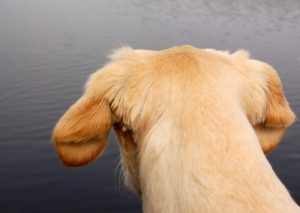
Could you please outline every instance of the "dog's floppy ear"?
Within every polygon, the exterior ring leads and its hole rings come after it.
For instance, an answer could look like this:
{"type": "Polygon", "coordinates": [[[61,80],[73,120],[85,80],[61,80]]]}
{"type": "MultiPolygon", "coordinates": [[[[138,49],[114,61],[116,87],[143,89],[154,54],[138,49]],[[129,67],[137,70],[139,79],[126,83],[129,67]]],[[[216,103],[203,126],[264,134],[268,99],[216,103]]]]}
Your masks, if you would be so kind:
{"type": "Polygon", "coordinates": [[[274,69],[270,66],[266,65],[264,72],[267,76],[266,97],[266,103],[265,116],[261,124],[255,127],[256,133],[259,139],[264,152],[267,153],[274,149],[280,141],[284,133],[286,128],[292,124],[295,120],[295,115],[291,109],[284,95],[280,79],[278,75],[274,69]]]}
{"type": "Polygon", "coordinates": [[[285,128],[291,125],[295,120],[295,115],[291,109],[284,95],[280,79],[276,72],[271,68],[270,67],[267,71],[268,80],[267,81],[267,97],[266,116],[264,122],[264,126],[268,127],[279,128],[285,128]]]}
{"type": "Polygon", "coordinates": [[[111,111],[110,107],[104,98],[100,97],[96,98],[90,95],[84,94],[75,104],[71,106],[58,122],[54,129],[52,138],[59,156],[66,166],[78,166],[86,164],[96,158],[103,150],[107,142],[108,135],[111,125],[111,111]]]}

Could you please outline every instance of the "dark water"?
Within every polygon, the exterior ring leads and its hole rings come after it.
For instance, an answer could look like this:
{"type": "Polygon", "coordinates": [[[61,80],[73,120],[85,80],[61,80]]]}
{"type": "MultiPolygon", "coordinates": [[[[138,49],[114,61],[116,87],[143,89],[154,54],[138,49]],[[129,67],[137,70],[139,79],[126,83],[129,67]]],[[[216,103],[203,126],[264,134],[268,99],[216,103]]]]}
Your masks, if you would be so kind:
{"type": "MultiPolygon", "coordinates": [[[[175,0],[152,1],[148,0],[117,1],[105,0],[48,0],[0,0],[0,156],[0,212],[141,212],[141,201],[129,195],[118,184],[118,176],[116,170],[119,157],[118,148],[113,135],[111,135],[110,145],[103,156],[91,165],[77,169],[67,169],[60,164],[50,139],[52,127],[61,115],[80,95],[87,76],[103,65],[110,50],[127,43],[135,48],[154,49],[163,49],[173,45],[190,44],[200,47],[209,47],[232,50],[243,48],[250,50],[255,58],[267,61],[277,69],[282,79],[287,97],[299,118],[300,115],[300,0],[249,0],[241,1],[226,0],[202,1],[190,0],[185,1],[175,0]]],[[[300,125],[298,121],[288,131],[278,149],[268,156],[272,165],[297,202],[300,203],[300,125]]]]}

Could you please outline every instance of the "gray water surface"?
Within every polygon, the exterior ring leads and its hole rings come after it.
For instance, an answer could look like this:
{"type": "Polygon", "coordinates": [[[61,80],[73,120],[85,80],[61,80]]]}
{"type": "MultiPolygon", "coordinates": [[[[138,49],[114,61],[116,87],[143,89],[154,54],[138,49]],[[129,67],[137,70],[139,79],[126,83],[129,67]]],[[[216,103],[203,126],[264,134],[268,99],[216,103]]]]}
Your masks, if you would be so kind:
{"type": "MultiPolygon", "coordinates": [[[[0,184],[0,212],[141,212],[141,201],[126,192],[119,184],[117,165],[119,159],[118,148],[113,135],[111,135],[109,145],[104,155],[94,163],[79,169],[69,169],[62,166],[50,141],[52,128],[59,117],[81,95],[83,86],[89,74],[101,67],[107,61],[106,57],[112,50],[125,44],[142,49],[163,49],[174,45],[189,44],[203,48],[209,47],[233,51],[241,48],[249,50],[254,58],[266,61],[274,66],[281,76],[287,98],[296,114],[300,116],[300,1],[296,0],[211,0],[164,0],[160,1],[144,0],[123,1],[119,0],[50,0],[0,0],[0,184]]],[[[296,201],[300,204],[300,125],[297,121],[287,132],[278,148],[268,156],[274,169],[282,181],[287,187],[296,201]]]]}

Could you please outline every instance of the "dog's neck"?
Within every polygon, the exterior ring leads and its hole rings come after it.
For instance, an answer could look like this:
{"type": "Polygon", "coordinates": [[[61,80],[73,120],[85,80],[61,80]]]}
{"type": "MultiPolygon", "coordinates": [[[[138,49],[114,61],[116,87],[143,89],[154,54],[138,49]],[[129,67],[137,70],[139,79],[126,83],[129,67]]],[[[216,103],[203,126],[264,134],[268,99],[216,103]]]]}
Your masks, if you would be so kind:
{"type": "MultiPolygon", "coordinates": [[[[144,155],[140,157],[140,176],[144,210],[149,212],[225,212],[235,210],[242,213],[246,208],[251,212],[290,212],[299,211],[298,207],[294,204],[288,192],[276,176],[262,151],[254,131],[246,117],[236,116],[240,119],[236,121],[229,115],[224,115],[220,122],[216,122],[212,125],[203,121],[202,127],[199,123],[193,123],[200,129],[187,129],[185,125],[179,126],[168,118],[164,119],[153,128],[145,139],[140,151],[144,155]],[[229,126],[223,128],[217,124],[229,126]],[[224,131],[230,129],[231,133],[224,131]]],[[[205,118],[210,117],[206,114],[205,118]]],[[[186,122],[180,121],[181,124],[186,122]]]]}

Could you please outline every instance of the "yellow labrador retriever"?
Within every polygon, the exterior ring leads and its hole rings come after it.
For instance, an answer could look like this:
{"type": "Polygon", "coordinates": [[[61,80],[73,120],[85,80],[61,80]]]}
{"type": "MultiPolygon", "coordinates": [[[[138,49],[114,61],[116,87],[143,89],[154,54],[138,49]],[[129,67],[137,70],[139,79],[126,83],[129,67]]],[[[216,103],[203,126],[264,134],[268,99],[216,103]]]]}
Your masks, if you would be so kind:
{"type": "Polygon", "coordinates": [[[53,131],[53,139],[60,159],[68,166],[81,166],[97,158],[105,148],[109,131],[113,126],[120,142],[125,185],[133,192],[141,194],[144,212],[156,213],[229,212],[265,212],[275,213],[300,212],[299,208],[272,169],[264,154],[275,148],[287,127],[293,123],[295,118],[283,93],[280,80],[275,70],[269,65],[257,60],[250,59],[246,51],[238,51],[232,54],[211,49],[200,49],[189,46],[181,46],[160,51],[134,50],[128,47],[117,50],[111,57],[111,61],[103,68],[90,76],[83,95],[60,119],[53,131]]]}

